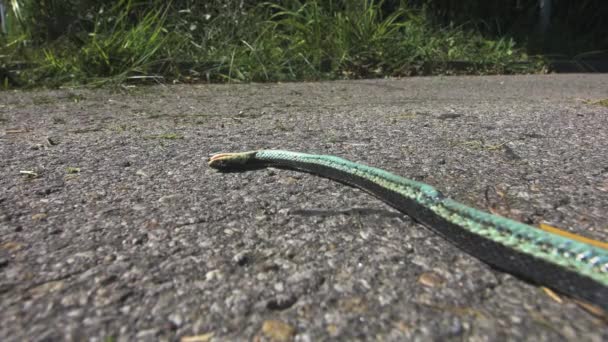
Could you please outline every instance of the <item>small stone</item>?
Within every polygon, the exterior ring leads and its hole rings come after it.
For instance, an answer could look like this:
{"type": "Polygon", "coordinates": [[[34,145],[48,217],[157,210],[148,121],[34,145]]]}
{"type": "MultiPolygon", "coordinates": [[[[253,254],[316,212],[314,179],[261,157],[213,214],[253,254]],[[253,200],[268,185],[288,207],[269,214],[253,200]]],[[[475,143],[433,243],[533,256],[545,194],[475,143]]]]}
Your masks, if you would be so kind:
{"type": "Polygon", "coordinates": [[[239,266],[244,266],[250,263],[251,259],[251,258],[249,255],[248,251],[242,251],[238,253],[233,257],[233,261],[239,266]]]}
{"type": "Polygon", "coordinates": [[[339,329],[335,324],[329,324],[326,328],[327,333],[331,336],[334,337],[338,335],[340,330],[339,329]]]}
{"type": "Polygon", "coordinates": [[[209,332],[211,333],[207,333],[193,336],[185,336],[180,339],[180,342],[207,342],[211,340],[213,338],[214,334],[213,332],[209,332]]]}
{"type": "Polygon", "coordinates": [[[262,332],[266,337],[275,341],[291,341],[295,333],[295,328],[288,324],[278,320],[265,320],[262,326],[262,332]]]}
{"type": "Polygon", "coordinates": [[[139,204],[136,204],[131,208],[135,211],[141,211],[146,209],[147,208],[143,205],[139,204]]]}
{"type": "Polygon", "coordinates": [[[6,250],[10,252],[12,252],[20,250],[23,246],[23,245],[17,242],[12,241],[8,241],[4,243],[3,242],[0,246],[0,249],[6,250]]]}
{"type": "Polygon", "coordinates": [[[511,318],[510,319],[513,324],[520,324],[522,321],[523,320],[522,317],[517,316],[513,315],[509,317],[511,318]]]}
{"type": "Polygon", "coordinates": [[[207,281],[211,281],[217,279],[222,279],[223,277],[223,276],[220,270],[216,269],[210,271],[205,274],[205,278],[207,281]]]}
{"type": "Polygon", "coordinates": [[[40,221],[46,219],[48,215],[45,213],[39,213],[32,215],[32,217],[31,217],[33,221],[40,221]]]}
{"type": "Polygon", "coordinates": [[[110,254],[105,256],[104,257],[103,259],[104,263],[109,263],[115,260],[116,258],[117,257],[113,254],[110,254]]]}
{"type": "Polygon", "coordinates": [[[293,295],[289,294],[285,295],[281,294],[279,295],[278,295],[274,298],[269,300],[266,304],[266,308],[270,310],[285,310],[289,308],[295,304],[297,300],[297,297],[293,295]]]}
{"type": "Polygon", "coordinates": [[[51,281],[37,286],[31,289],[30,290],[30,295],[35,298],[41,297],[60,290],[64,287],[64,282],[62,281],[51,281]]]}
{"type": "Polygon", "coordinates": [[[176,202],[174,201],[180,197],[177,195],[164,195],[166,196],[161,196],[158,200],[158,202],[163,203],[176,202]]]}
{"type": "Polygon", "coordinates": [[[157,335],[158,331],[158,329],[146,329],[148,330],[143,330],[138,332],[136,336],[136,338],[141,339],[151,339],[157,335]]]}
{"type": "Polygon", "coordinates": [[[176,327],[177,328],[181,327],[183,323],[183,319],[181,315],[176,313],[169,315],[168,319],[170,323],[176,327]]]}
{"type": "Polygon", "coordinates": [[[67,317],[73,318],[77,318],[82,316],[83,314],[83,310],[81,309],[74,309],[76,310],[72,310],[67,313],[67,317]]]}
{"type": "Polygon", "coordinates": [[[48,137],[47,136],[46,141],[49,146],[54,146],[59,144],[59,142],[57,138],[52,137],[48,137]]]}
{"type": "Polygon", "coordinates": [[[339,301],[339,308],[348,313],[354,313],[361,314],[367,311],[368,307],[366,302],[364,298],[360,297],[353,297],[349,298],[344,298],[339,301]]]}
{"type": "Polygon", "coordinates": [[[148,174],[142,170],[137,170],[135,174],[142,177],[148,177],[148,174]]]}
{"type": "Polygon", "coordinates": [[[83,292],[74,292],[76,293],[67,294],[63,296],[60,302],[64,307],[83,306],[87,304],[88,298],[87,294],[83,292]]]}
{"type": "Polygon", "coordinates": [[[444,282],[443,278],[437,274],[432,272],[428,272],[420,275],[419,279],[418,277],[418,282],[423,285],[429,287],[436,287],[442,285],[444,282]]]}
{"type": "Polygon", "coordinates": [[[29,179],[33,179],[41,177],[40,176],[40,174],[33,170],[20,170],[19,173],[29,179]]]}
{"type": "Polygon", "coordinates": [[[269,217],[266,215],[257,215],[256,217],[255,215],[255,220],[258,221],[263,221],[268,220],[269,217]]]}

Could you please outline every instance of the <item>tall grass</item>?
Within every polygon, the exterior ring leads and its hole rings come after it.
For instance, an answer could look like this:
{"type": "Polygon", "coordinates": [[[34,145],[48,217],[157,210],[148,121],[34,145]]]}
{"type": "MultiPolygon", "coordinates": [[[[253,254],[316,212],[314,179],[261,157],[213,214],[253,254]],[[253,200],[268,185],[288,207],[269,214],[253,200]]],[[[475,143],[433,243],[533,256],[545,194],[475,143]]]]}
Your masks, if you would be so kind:
{"type": "Polygon", "coordinates": [[[406,2],[392,11],[383,10],[383,2],[375,0],[351,1],[284,0],[276,2],[258,3],[246,1],[214,0],[203,2],[188,0],[163,1],[121,0],[109,7],[101,0],[80,0],[93,5],[82,13],[64,13],[67,24],[62,28],[54,21],[47,26],[47,33],[40,33],[40,25],[32,29],[31,20],[35,15],[44,18],[53,16],[37,7],[23,5],[12,14],[21,24],[21,29],[2,41],[0,62],[4,65],[4,78],[10,76],[22,85],[96,84],[150,81],[179,82],[214,81],[242,82],[398,76],[420,74],[457,73],[533,72],[539,70],[539,65],[528,63],[531,59],[516,47],[510,38],[487,39],[478,32],[457,28],[439,28],[431,24],[420,10],[407,7],[406,2]],[[27,68],[16,73],[10,66],[18,59],[26,61],[27,68]]]}
{"type": "Polygon", "coordinates": [[[57,85],[69,83],[86,83],[125,82],[132,79],[149,79],[162,80],[164,76],[171,73],[171,53],[179,50],[183,41],[165,29],[168,7],[154,9],[145,12],[134,21],[131,17],[135,8],[131,0],[121,0],[114,6],[107,8],[101,7],[91,20],[92,28],[89,32],[81,32],[75,37],[61,37],[55,41],[44,44],[43,48],[32,54],[31,59],[40,61],[39,66],[30,70],[30,76],[51,85],[57,85]]]}

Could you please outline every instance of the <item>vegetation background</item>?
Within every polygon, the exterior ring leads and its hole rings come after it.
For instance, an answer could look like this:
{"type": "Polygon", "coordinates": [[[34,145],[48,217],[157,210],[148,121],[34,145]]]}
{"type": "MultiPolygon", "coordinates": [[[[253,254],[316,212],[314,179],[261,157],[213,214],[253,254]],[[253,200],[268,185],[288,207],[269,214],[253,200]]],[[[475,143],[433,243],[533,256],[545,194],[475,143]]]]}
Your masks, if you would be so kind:
{"type": "Polygon", "coordinates": [[[545,28],[541,19],[540,0],[306,0],[286,0],[267,2],[248,0],[115,0],[0,0],[4,3],[5,15],[0,43],[0,78],[3,88],[137,82],[222,82],[283,81],[447,74],[525,73],[547,71],[547,60],[559,58],[575,59],[608,50],[608,0],[552,0],[549,24],[545,28]]]}

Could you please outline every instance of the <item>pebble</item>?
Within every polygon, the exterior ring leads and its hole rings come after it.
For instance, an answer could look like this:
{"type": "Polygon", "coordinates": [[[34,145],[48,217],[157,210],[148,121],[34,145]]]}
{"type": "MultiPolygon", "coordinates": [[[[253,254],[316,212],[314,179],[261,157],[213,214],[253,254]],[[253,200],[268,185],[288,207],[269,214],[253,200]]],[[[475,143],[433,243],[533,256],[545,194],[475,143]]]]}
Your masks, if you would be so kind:
{"type": "Polygon", "coordinates": [[[290,341],[292,340],[295,333],[295,328],[288,324],[278,320],[267,320],[263,322],[262,328],[262,332],[264,336],[277,342],[290,341]]]}

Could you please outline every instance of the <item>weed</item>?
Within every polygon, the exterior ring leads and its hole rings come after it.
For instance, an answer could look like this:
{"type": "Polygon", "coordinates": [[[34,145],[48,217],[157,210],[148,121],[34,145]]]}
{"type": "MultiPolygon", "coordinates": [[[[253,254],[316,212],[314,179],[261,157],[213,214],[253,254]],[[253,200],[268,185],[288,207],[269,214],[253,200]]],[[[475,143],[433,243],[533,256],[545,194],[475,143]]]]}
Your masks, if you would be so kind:
{"type": "Polygon", "coordinates": [[[603,99],[595,101],[589,101],[590,104],[604,106],[604,107],[608,107],[608,97],[607,99],[603,99]]]}
{"type": "Polygon", "coordinates": [[[65,118],[61,117],[60,117],[55,116],[51,119],[53,124],[65,124],[66,122],[65,118]]]}
{"type": "Polygon", "coordinates": [[[84,100],[85,98],[83,95],[70,92],[70,93],[67,94],[67,99],[72,102],[77,103],[78,103],[84,100]]]}
{"type": "MultiPolygon", "coordinates": [[[[0,73],[5,88],[21,85],[58,86],[68,84],[116,85],[178,81],[186,82],[207,81],[235,82],[376,77],[422,74],[503,73],[537,72],[543,70],[543,61],[531,58],[519,49],[512,38],[487,39],[478,32],[458,27],[438,28],[422,11],[408,7],[405,1],[388,12],[382,0],[344,1],[295,0],[262,3],[213,0],[207,2],[118,0],[108,7],[108,2],[94,0],[68,1],[56,8],[44,3],[14,0],[24,5],[12,13],[22,30],[13,24],[11,38],[0,41],[0,73]],[[64,24],[56,18],[65,18],[64,24]],[[33,25],[39,19],[42,25],[33,25]]],[[[75,95],[71,100],[78,102],[83,99],[75,95]]]]}
{"type": "Polygon", "coordinates": [[[171,140],[175,140],[184,139],[184,136],[174,133],[164,133],[166,134],[152,135],[144,136],[144,139],[156,139],[171,140]]]}
{"type": "Polygon", "coordinates": [[[131,129],[130,128],[127,124],[112,124],[107,127],[107,128],[112,131],[119,133],[125,132],[131,129]]]}
{"type": "Polygon", "coordinates": [[[278,120],[275,120],[274,128],[278,131],[289,132],[295,130],[291,127],[289,127],[285,125],[285,124],[278,120]]]}
{"type": "Polygon", "coordinates": [[[33,104],[37,105],[41,105],[50,104],[55,102],[57,101],[53,98],[48,96],[41,95],[43,96],[37,96],[32,98],[32,100],[33,104]]]}
{"type": "Polygon", "coordinates": [[[417,117],[417,114],[414,112],[404,112],[406,113],[401,113],[394,116],[393,117],[394,120],[409,120],[413,119],[417,117]]]}
{"type": "Polygon", "coordinates": [[[18,172],[25,177],[27,179],[34,179],[39,178],[41,177],[40,173],[34,170],[22,170],[18,172]]]}
{"type": "Polygon", "coordinates": [[[97,132],[102,130],[102,127],[98,126],[91,126],[89,127],[85,127],[73,130],[72,133],[79,134],[89,133],[93,132],[97,132]]]}

